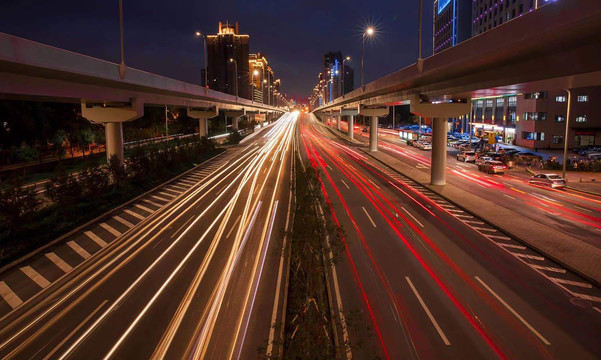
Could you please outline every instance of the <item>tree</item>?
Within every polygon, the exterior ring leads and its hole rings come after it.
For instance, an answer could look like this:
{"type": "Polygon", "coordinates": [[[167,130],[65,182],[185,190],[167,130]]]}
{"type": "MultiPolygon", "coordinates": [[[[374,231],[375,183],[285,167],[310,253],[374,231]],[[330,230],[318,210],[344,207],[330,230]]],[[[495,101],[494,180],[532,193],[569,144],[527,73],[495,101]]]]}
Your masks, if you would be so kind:
{"type": "Polygon", "coordinates": [[[85,128],[78,133],[78,140],[82,148],[83,157],[85,158],[85,152],[88,148],[90,144],[94,143],[95,136],[92,130],[88,128],[85,128]]]}
{"type": "Polygon", "coordinates": [[[51,178],[45,185],[46,195],[50,200],[56,204],[61,213],[65,214],[69,214],[73,212],[76,204],[80,201],[82,195],[83,189],[77,178],[72,174],[67,172],[61,168],[56,175],[51,178]]]}
{"type": "Polygon", "coordinates": [[[129,158],[128,169],[132,176],[133,181],[139,183],[143,182],[146,177],[151,173],[152,169],[152,165],[150,159],[141,146],[138,146],[133,149],[129,158]]]}
{"type": "Polygon", "coordinates": [[[23,224],[27,222],[32,216],[40,205],[40,201],[34,187],[24,188],[20,181],[12,181],[7,186],[0,190],[0,218],[7,228],[8,234],[12,234],[19,231],[23,224]]]}
{"type": "Polygon", "coordinates": [[[243,138],[239,132],[240,131],[233,131],[228,137],[228,143],[233,144],[238,144],[242,139],[243,138]]]}
{"type": "Polygon", "coordinates": [[[66,149],[64,145],[64,143],[68,140],[68,136],[66,132],[64,130],[60,129],[59,129],[54,135],[51,140],[51,142],[54,148],[56,155],[60,161],[63,158],[66,153],[66,149]]]}
{"type": "Polygon", "coordinates": [[[107,188],[109,184],[109,177],[107,171],[105,167],[97,166],[89,166],[89,167],[81,171],[79,175],[79,181],[83,188],[84,193],[93,196],[99,194],[107,188]]]}

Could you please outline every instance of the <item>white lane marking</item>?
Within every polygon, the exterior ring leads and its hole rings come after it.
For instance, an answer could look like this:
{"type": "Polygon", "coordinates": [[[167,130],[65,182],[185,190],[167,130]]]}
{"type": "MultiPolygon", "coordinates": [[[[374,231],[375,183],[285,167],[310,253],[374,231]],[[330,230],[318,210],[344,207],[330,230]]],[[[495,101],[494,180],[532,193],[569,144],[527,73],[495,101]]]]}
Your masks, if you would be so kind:
{"type": "Polygon", "coordinates": [[[58,267],[64,272],[67,273],[72,270],[72,267],[60,258],[55,254],[55,253],[51,252],[44,255],[49,259],[58,267]]]}
{"type": "Polygon", "coordinates": [[[434,317],[418,292],[414,286],[412,282],[409,277],[405,277],[410,287],[420,303],[422,307],[426,313],[446,346],[452,345],[451,344],[434,317]]]}
{"type": "Polygon", "coordinates": [[[350,188],[347,184],[343,179],[341,179],[342,183],[348,188],[346,189],[350,189],[350,188]]]}
{"type": "Polygon", "coordinates": [[[453,214],[453,216],[463,218],[472,218],[474,217],[468,214],[453,214]]]}
{"type": "Polygon", "coordinates": [[[593,301],[601,303],[601,298],[584,294],[572,292],[572,295],[586,300],[593,301]]]}
{"type": "Polygon", "coordinates": [[[380,187],[374,183],[371,179],[368,178],[367,180],[371,183],[377,188],[380,189],[380,187]]]}
{"type": "Polygon", "coordinates": [[[566,273],[566,271],[565,269],[550,267],[533,264],[530,264],[528,265],[536,269],[549,271],[559,273],[566,273]]]}
{"type": "Polygon", "coordinates": [[[100,226],[109,232],[117,237],[119,237],[121,234],[121,232],[120,232],[109,225],[105,223],[100,223],[100,226]]]}
{"type": "Polygon", "coordinates": [[[167,196],[173,198],[174,196],[173,194],[165,192],[158,192],[159,195],[167,196]]]}
{"type": "Polygon", "coordinates": [[[117,221],[129,228],[133,227],[134,225],[128,221],[118,216],[114,216],[113,218],[117,221]]]}
{"type": "Polygon", "coordinates": [[[150,204],[159,208],[163,207],[162,206],[162,205],[147,199],[144,199],[142,200],[150,204]]]}
{"type": "Polygon", "coordinates": [[[141,220],[144,220],[145,218],[145,217],[131,210],[127,209],[126,209],[123,211],[141,220]]]}
{"type": "Polygon", "coordinates": [[[144,206],[139,204],[135,204],[134,206],[149,213],[153,213],[155,211],[144,206]]]}
{"type": "Polygon", "coordinates": [[[53,354],[57,351],[82,327],[108,302],[108,300],[104,300],[99,306],[80,323],[75,329],[64,338],[63,339],[54,349],[43,358],[43,360],[47,360],[51,358],[53,354]]]}
{"type": "Polygon", "coordinates": [[[420,227],[424,227],[424,225],[411,214],[408,210],[403,207],[400,208],[405,211],[415,222],[417,222],[418,225],[420,225],[420,227]]]}
{"type": "Polygon", "coordinates": [[[151,195],[151,197],[155,199],[160,201],[169,202],[170,200],[165,198],[154,195],[151,195]]]}
{"type": "Polygon", "coordinates": [[[26,266],[19,269],[39,286],[43,288],[47,287],[50,283],[50,282],[30,266],[26,266]]]}
{"type": "Polygon", "coordinates": [[[179,193],[179,192],[187,190],[187,187],[179,185],[173,184],[172,184],[167,187],[166,186],[166,190],[179,193]],[[176,190],[173,190],[174,189],[176,190]]]}
{"type": "Polygon", "coordinates": [[[491,231],[495,232],[496,231],[495,229],[487,228],[478,227],[472,226],[473,229],[480,231],[491,231]]]}
{"type": "Polygon", "coordinates": [[[465,223],[473,224],[484,225],[486,224],[480,221],[474,220],[460,220],[463,221],[465,223]]]}
{"type": "Polygon", "coordinates": [[[507,194],[504,194],[502,195],[511,199],[515,200],[516,198],[507,194]]]}
{"type": "MultiPolygon", "coordinates": [[[[181,189],[177,190],[175,189],[171,189],[170,187],[166,187],[165,189],[164,187],[165,192],[172,196],[176,196],[180,194],[183,190],[181,189]]],[[[171,187],[175,187],[176,186],[171,186],[171,187]]],[[[185,188],[184,189],[185,191],[185,188]]]]}
{"type": "Polygon", "coordinates": [[[506,302],[495,292],[482,280],[477,276],[475,276],[476,280],[480,282],[497,300],[501,303],[518,319],[531,331],[546,345],[551,345],[549,341],[544,337],[512,308],[507,302],[506,302]]]}
{"type": "Polygon", "coordinates": [[[327,164],[327,167],[332,171],[334,170],[327,164]]]}
{"type": "Polygon", "coordinates": [[[362,208],[363,210],[367,216],[371,223],[373,227],[376,227],[376,225],[369,214],[368,214],[367,210],[363,207],[362,208]]]}
{"type": "Polygon", "coordinates": [[[240,220],[241,219],[241,215],[239,215],[234,223],[230,229],[226,236],[226,239],[229,238],[230,235],[235,228],[237,224],[240,220]]]}
{"type": "Polygon", "coordinates": [[[0,296],[7,302],[9,306],[13,309],[20,305],[22,301],[8,286],[5,282],[1,281],[0,282],[0,296]]]}
{"type": "Polygon", "coordinates": [[[537,255],[532,255],[517,253],[511,253],[514,254],[516,256],[523,258],[535,260],[542,261],[546,260],[543,258],[545,257],[535,256],[537,255]]]}
{"type": "Polygon", "coordinates": [[[447,209],[445,210],[450,212],[457,213],[463,213],[463,211],[462,210],[452,209],[447,209]]]}
{"type": "Polygon", "coordinates": [[[73,241],[69,241],[68,240],[67,245],[77,253],[84,259],[86,259],[90,257],[91,255],[84,249],[76,243],[73,241]]]}
{"type": "MultiPolygon", "coordinates": [[[[185,179],[179,180],[180,183],[188,184],[189,185],[193,185],[197,183],[197,181],[185,179]]],[[[177,185],[172,185],[175,186],[177,185]]]]}
{"type": "Polygon", "coordinates": [[[550,277],[549,278],[550,280],[563,284],[577,286],[585,288],[592,288],[592,285],[587,283],[575,281],[568,280],[550,277]]]}
{"type": "Polygon", "coordinates": [[[96,243],[101,247],[103,248],[104,247],[108,244],[107,243],[99,237],[90,231],[85,231],[84,234],[94,241],[96,243]]]}
{"type": "Polygon", "coordinates": [[[508,248],[512,248],[516,249],[525,250],[526,248],[526,247],[519,245],[508,244],[502,243],[496,243],[499,245],[508,248]]]}
{"type": "Polygon", "coordinates": [[[589,212],[593,212],[591,210],[577,205],[575,205],[573,206],[583,211],[589,212]]]}
{"type": "Polygon", "coordinates": [[[504,240],[510,240],[512,239],[506,236],[496,235],[487,235],[487,237],[492,238],[504,240]]]}

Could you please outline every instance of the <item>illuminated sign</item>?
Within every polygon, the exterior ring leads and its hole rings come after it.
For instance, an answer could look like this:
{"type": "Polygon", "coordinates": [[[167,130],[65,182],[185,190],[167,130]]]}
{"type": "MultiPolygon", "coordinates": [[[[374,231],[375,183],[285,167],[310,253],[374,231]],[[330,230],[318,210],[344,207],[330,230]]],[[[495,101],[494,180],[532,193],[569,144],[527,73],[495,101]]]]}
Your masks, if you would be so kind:
{"type": "Polygon", "coordinates": [[[451,2],[451,0],[439,0],[438,2],[438,6],[437,11],[439,15],[451,2]]]}

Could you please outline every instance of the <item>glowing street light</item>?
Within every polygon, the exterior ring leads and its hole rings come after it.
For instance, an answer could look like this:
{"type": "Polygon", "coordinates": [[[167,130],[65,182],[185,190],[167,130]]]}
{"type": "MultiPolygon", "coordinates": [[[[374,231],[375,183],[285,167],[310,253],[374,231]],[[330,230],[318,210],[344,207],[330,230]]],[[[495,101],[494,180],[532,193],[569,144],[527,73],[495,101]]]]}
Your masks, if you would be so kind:
{"type": "Polygon", "coordinates": [[[195,36],[198,37],[203,38],[204,42],[204,67],[205,71],[204,76],[205,87],[209,89],[209,86],[207,78],[208,69],[207,50],[207,40],[206,36],[199,31],[195,31],[195,36]]]}
{"type": "Polygon", "coordinates": [[[347,56],[347,57],[343,59],[342,66],[342,94],[343,98],[345,94],[344,80],[345,76],[345,63],[346,61],[350,61],[350,56],[347,56]]]}
{"type": "Polygon", "coordinates": [[[364,47],[365,39],[367,36],[372,37],[375,33],[375,29],[372,27],[368,27],[364,32],[362,36],[362,48],[361,69],[361,84],[363,90],[364,88],[364,47]]]}

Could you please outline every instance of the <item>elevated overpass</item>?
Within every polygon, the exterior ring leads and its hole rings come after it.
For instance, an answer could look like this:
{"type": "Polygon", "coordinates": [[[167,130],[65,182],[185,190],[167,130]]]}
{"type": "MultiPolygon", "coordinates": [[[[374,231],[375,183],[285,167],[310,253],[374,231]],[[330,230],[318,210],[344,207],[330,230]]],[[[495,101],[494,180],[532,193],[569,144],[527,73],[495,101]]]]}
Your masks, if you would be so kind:
{"type": "Polygon", "coordinates": [[[123,148],[122,122],[129,121],[144,116],[144,106],[174,106],[187,108],[189,116],[199,119],[200,136],[207,135],[207,119],[217,116],[220,110],[233,117],[235,127],[240,116],[246,113],[265,113],[268,117],[285,111],[284,109],[270,106],[216,91],[197,85],[188,83],[128,67],[124,74],[120,73],[118,64],[6,34],[0,32],[0,98],[63,102],[82,103],[82,116],[93,122],[105,124],[107,152],[107,157],[115,154],[123,158],[123,148]]]}
{"type": "Polygon", "coordinates": [[[337,116],[349,115],[349,126],[353,115],[359,114],[371,117],[370,136],[370,150],[377,151],[377,130],[378,116],[386,116],[390,105],[410,104],[411,112],[433,119],[433,151],[431,183],[441,185],[445,183],[446,141],[446,118],[469,114],[472,97],[492,96],[533,91],[550,88],[574,88],[601,85],[601,5],[598,0],[580,0],[575,7],[573,1],[566,0],[547,5],[461,43],[456,46],[385,76],[313,110],[318,116],[327,113],[337,116]]]}

